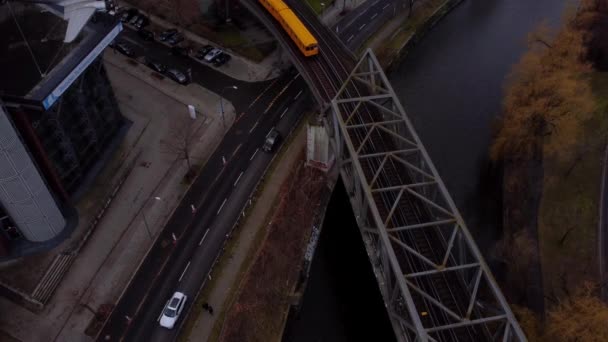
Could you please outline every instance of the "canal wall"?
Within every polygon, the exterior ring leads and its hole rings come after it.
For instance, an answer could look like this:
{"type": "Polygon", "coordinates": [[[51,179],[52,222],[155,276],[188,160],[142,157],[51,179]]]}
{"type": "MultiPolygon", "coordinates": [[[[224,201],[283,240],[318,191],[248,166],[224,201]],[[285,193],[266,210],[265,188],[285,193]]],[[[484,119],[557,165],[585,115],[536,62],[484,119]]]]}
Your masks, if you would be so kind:
{"type": "MultiPolygon", "coordinates": [[[[412,32],[397,48],[392,50],[386,59],[381,59],[385,73],[389,73],[392,69],[400,64],[408,54],[426,35],[431,29],[457,6],[465,0],[447,0],[441,5],[412,32]]],[[[381,45],[381,48],[385,48],[389,45],[394,44],[396,37],[403,29],[403,27],[393,32],[390,38],[381,45]]]]}

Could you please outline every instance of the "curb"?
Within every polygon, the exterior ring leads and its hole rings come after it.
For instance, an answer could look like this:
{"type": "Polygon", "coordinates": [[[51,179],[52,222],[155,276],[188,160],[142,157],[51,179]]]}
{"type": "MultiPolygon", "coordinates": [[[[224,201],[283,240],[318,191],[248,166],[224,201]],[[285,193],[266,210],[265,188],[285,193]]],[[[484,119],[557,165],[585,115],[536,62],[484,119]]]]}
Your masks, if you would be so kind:
{"type": "Polygon", "coordinates": [[[606,257],[606,241],[604,241],[607,236],[608,228],[606,222],[606,209],[605,205],[607,188],[606,180],[608,164],[608,145],[606,145],[604,158],[602,172],[602,177],[600,191],[600,198],[598,206],[599,208],[598,231],[598,261],[600,285],[600,298],[604,303],[608,303],[608,293],[604,279],[605,279],[605,270],[604,257],[606,257]]]}

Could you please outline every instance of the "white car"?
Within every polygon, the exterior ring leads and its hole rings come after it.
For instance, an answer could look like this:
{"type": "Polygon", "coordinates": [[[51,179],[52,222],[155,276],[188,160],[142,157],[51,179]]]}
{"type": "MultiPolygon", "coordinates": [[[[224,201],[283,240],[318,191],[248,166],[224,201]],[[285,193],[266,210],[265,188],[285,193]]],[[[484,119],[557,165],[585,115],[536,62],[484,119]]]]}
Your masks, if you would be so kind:
{"type": "Polygon", "coordinates": [[[179,292],[175,292],[172,297],[172,298],[168,300],[161,314],[160,319],[160,326],[169,329],[173,328],[183,309],[186,301],[188,297],[183,293],[179,292]]]}
{"type": "Polygon", "coordinates": [[[204,58],[206,62],[211,62],[218,56],[222,53],[222,50],[220,49],[215,48],[211,50],[204,58]]]}

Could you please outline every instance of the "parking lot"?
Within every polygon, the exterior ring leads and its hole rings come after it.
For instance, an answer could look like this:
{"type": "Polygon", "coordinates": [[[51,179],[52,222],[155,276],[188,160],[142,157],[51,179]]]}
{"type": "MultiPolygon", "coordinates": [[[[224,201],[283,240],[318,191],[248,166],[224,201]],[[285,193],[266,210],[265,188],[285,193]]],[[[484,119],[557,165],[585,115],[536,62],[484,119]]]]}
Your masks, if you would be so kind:
{"type": "MultiPolygon", "coordinates": [[[[224,49],[214,43],[152,15],[144,14],[128,8],[124,8],[118,12],[118,17],[123,19],[124,31],[114,43],[115,50],[135,59],[139,62],[150,66],[154,70],[167,77],[167,71],[173,69],[188,79],[183,83],[196,82],[207,88],[192,72],[196,73],[196,69],[213,78],[221,81],[227,77],[237,81],[256,82],[270,79],[279,75],[281,70],[277,69],[277,65],[283,65],[279,61],[283,56],[278,50],[259,63],[253,62],[224,49]]],[[[213,84],[208,89],[213,90],[213,84]]],[[[173,80],[180,81],[173,76],[173,80]]]]}

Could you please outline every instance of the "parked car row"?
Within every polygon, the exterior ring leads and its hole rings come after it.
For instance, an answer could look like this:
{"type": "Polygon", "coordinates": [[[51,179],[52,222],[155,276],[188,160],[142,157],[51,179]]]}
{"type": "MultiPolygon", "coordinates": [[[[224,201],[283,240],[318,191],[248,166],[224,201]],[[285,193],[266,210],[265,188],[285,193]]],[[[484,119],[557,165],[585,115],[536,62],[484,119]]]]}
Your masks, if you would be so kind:
{"type": "MultiPolygon", "coordinates": [[[[139,60],[142,62],[153,70],[159,73],[164,74],[173,80],[183,85],[187,84],[190,82],[189,78],[185,74],[185,73],[175,68],[169,68],[165,65],[159,62],[147,57],[139,60]]],[[[123,41],[118,41],[109,45],[120,53],[126,56],[130,57],[134,57],[134,53],[130,45],[123,41]]]]}
{"type": "MultiPolygon", "coordinates": [[[[181,56],[189,56],[192,50],[188,47],[178,47],[177,45],[185,40],[184,34],[175,28],[167,29],[156,36],[154,32],[143,28],[149,24],[149,19],[134,8],[129,9],[124,10],[120,16],[121,21],[132,26],[137,30],[140,37],[146,41],[151,41],[157,38],[159,41],[164,42],[172,47],[171,54],[181,56]]],[[[205,45],[194,54],[195,59],[201,60],[219,67],[225,64],[231,60],[231,55],[218,48],[216,48],[211,45],[205,45]]]]}
{"type": "Polygon", "coordinates": [[[127,10],[123,11],[120,17],[121,22],[130,24],[131,25],[138,30],[142,30],[141,29],[149,24],[149,19],[144,15],[139,13],[137,9],[132,8],[127,10]]]}

